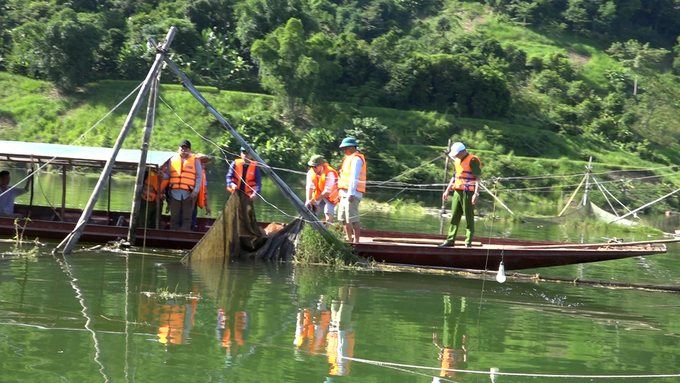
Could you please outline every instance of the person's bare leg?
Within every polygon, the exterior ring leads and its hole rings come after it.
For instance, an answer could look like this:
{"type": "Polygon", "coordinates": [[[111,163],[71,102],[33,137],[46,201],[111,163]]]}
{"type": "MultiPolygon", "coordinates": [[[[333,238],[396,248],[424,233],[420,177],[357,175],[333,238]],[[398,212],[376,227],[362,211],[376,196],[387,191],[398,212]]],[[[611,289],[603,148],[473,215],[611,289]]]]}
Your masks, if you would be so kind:
{"type": "Polygon", "coordinates": [[[353,227],[351,223],[344,222],[346,223],[344,224],[348,242],[353,242],[353,227]]]}
{"type": "Polygon", "coordinates": [[[325,213],[326,223],[329,224],[333,222],[333,216],[334,218],[333,214],[325,213]]]}
{"type": "Polygon", "coordinates": [[[360,222],[356,222],[352,224],[354,235],[354,241],[355,243],[359,243],[360,239],[361,226],[360,222]]]}

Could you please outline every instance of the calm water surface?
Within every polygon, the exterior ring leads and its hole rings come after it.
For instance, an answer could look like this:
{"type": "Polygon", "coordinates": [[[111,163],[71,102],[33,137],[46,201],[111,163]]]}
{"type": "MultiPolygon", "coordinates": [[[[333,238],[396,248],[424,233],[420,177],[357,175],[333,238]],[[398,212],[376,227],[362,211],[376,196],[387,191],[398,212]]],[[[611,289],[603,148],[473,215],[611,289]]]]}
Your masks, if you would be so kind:
{"type": "MultiPolygon", "coordinates": [[[[282,264],[229,263],[225,268],[211,264],[184,266],[165,256],[82,251],[65,258],[48,256],[3,259],[0,264],[0,381],[91,382],[97,381],[354,382],[420,382],[449,381],[490,382],[489,369],[525,374],[604,375],[680,374],[680,295],[672,293],[611,289],[551,283],[507,282],[501,285],[494,281],[450,276],[358,271],[335,271],[321,267],[294,267],[282,264]],[[441,367],[466,371],[442,372],[441,367]],[[162,293],[178,293],[181,297],[166,296],[162,293]]],[[[655,280],[668,284],[680,284],[680,272],[672,259],[680,253],[676,248],[667,256],[576,266],[585,275],[609,276],[628,281],[655,280]]],[[[554,381],[549,377],[497,376],[495,382],[554,381]]],[[[642,378],[627,381],[650,381],[642,378]]]]}
{"type": "MultiPolygon", "coordinates": [[[[542,282],[512,281],[501,284],[491,280],[403,272],[337,271],[321,267],[242,263],[181,265],[166,252],[153,255],[136,253],[78,252],[66,258],[48,255],[54,243],[42,249],[38,257],[10,257],[12,244],[0,243],[0,372],[0,381],[87,382],[107,381],[238,382],[546,382],[565,380],[543,375],[641,375],[680,374],[680,295],[674,293],[613,289],[542,282]],[[488,376],[492,368],[522,376],[488,376]]],[[[680,246],[673,244],[666,255],[528,271],[543,274],[619,281],[680,285],[680,246]]],[[[488,220],[478,222],[477,236],[597,242],[614,235],[631,241],[648,238],[646,234],[576,229],[565,226],[515,224],[488,220]]],[[[364,227],[437,233],[443,225],[440,218],[407,211],[385,212],[376,209],[364,212],[364,227]]],[[[259,201],[257,207],[260,220],[287,221],[294,212],[271,187],[266,187],[263,197],[281,210],[259,201]]],[[[69,207],[83,207],[97,178],[75,177],[69,179],[78,194],[67,199],[69,207]]],[[[62,191],[46,187],[43,176],[43,191],[36,189],[36,204],[60,203],[62,191]]],[[[111,196],[112,210],[129,210],[129,193],[117,192],[111,196]]],[[[220,175],[210,191],[214,208],[225,202],[220,175]]],[[[658,221],[664,232],[680,227],[677,217],[658,221]]],[[[132,180],[115,180],[116,190],[129,190],[132,180]]],[[[636,378],[625,382],[648,382],[652,378],[636,378]]],[[[678,376],[656,380],[680,382],[678,376]]],[[[567,381],[586,382],[591,378],[574,378],[567,381]]],[[[106,196],[97,208],[107,208],[106,196]]]]}

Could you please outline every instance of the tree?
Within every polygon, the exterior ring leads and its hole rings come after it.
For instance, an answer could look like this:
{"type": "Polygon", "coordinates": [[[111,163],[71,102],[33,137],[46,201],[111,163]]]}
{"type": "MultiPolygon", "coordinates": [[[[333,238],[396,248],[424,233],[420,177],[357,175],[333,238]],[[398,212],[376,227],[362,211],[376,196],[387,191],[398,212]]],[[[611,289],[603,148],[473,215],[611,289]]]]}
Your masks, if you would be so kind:
{"type": "Polygon", "coordinates": [[[527,19],[532,19],[534,9],[539,5],[533,2],[517,0],[512,0],[511,4],[507,5],[506,7],[510,12],[514,14],[513,20],[521,20],[520,25],[524,26],[528,25],[527,19]]]}
{"type": "Polygon", "coordinates": [[[662,60],[670,51],[662,48],[650,48],[648,43],[642,44],[636,40],[632,39],[624,43],[617,42],[613,43],[607,51],[610,55],[616,59],[625,67],[634,72],[634,84],[633,95],[637,96],[638,78],[638,74],[642,73],[651,66],[662,60]]]}
{"type": "Polygon", "coordinates": [[[679,35],[677,39],[677,44],[674,46],[673,50],[675,54],[676,57],[674,57],[673,62],[673,71],[674,71],[676,75],[680,75],[680,37],[679,35]]]}
{"type": "Polygon", "coordinates": [[[588,21],[589,19],[587,11],[584,5],[584,0],[568,0],[568,7],[562,14],[567,21],[571,22],[574,30],[576,32],[583,30],[584,26],[588,21]]]}
{"type": "Polygon", "coordinates": [[[336,79],[341,73],[341,68],[327,60],[326,53],[332,43],[324,34],[316,34],[311,39],[306,40],[302,23],[299,19],[291,18],[284,27],[280,27],[266,36],[265,40],[256,40],[251,49],[252,55],[259,62],[262,87],[285,99],[288,113],[295,114],[297,106],[310,100],[319,85],[331,78],[336,79]]]}
{"type": "Polygon", "coordinates": [[[69,91],[88,82],[94,77],[95,53],[100,44],[102,35],[98,26],[84,18],[82,21],[72,9],[64,9],[52,17],[46,25],[36,22],[27,23],[13,31],[14,44],[10,66],[12,72],[49,80],[55,83],[59,88],[69,91]]]}

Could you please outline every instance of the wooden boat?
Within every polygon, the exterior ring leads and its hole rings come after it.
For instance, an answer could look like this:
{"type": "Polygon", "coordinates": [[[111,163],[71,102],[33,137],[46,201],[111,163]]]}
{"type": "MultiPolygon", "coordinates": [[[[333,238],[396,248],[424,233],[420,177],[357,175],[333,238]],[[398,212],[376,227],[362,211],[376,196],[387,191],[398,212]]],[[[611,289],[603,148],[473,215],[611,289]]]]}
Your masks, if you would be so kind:
{"type": "MultiPolygon", "coordinates": [[[[680,239],[672,239],[631,243],[587,244],[509,239],[478,239],[470,249],[462,246],[443,248],[436,247],[445,237],[441,235],[372,230],[364,229],[360,243],[353,246],[359,255],[380,262],[409,265],[477,269],[495,269],[503,259],[506,270],[513,270],[548,267],[619,259],[645,255],[661,254],[667,251],[665,243],[680,241],[680,239]]],[[[80,215],[79,210],[67,209],[63,221],[57,219],[57,215],[51,208],[33,207],[30,220],[20,219],[6,218],[0,216],[0,236],[13,237],[18,229],[25,239],[61,239],[72,231],[80,215]]],[[[212,225],[213,219],[199,218],[197,232],[181,232],[162,229],[138,229],[135,245],[171,249],[191,249],[212,225]]],[[[82,239],[88,242],[104,243],[126,238],[129,214],[118,212],[97,212],[86,226],[82,239]]],[[[28,206],[17,206],[17,211],[23,213],[28,211],[28,206]]],[[[261,228],[268,223],[260,223],[261,228]]],[[[163,222],[168,222],[165,215],[163,222]]]]}
{"type": "MultiPolygon", "coordinates": [[[[665,253],[666,249],[664,242],[680,241],[676,239],[626,244],[594,244],[588,245],[553,242],[504,239],[487,239],[471,248],[454,247],[444,248],[436,247],[445,237],[441,235],[380,231],[363,229],[361,243],[353,245],[359,255],[381,262],[412,265],[476,269],[495,269],[503,259],[507,270],[547,267],[665,253]]],[[[64,196],[61,207],[56,209],[38,206],[16,206],[15,212],[31,219],[17,219],[0,216],[0,235],[13,238],[17,233],[25,239],[62,239],[72,231],[81,215],[82,210],[66,208],[64,196]]],[[[0,141],[0,160],[18,162],[38,163],[49,161],[53,165],[62,166],[65,176],[67,167],[74,165],[96,167],[101,166],[110,156],[111,149],[0,141]]],[[[214,219],[198,218],[196,232],[183,232],[160,229],[138,229],[134,245],[175,249],[190,249],[200,240],[213,224],[214,219]]],[[[95,212],[86,224],[81,240],[89,242],[103,243],[127,238],[130,214],[108,210],[95,212]]],[[[121,150],[116,159],[116,167],[120,169],[135,169],[140,155],[139,150],[121,150]]],[[[156,169],[174,154],[170,152],[149,152],[147,167],[156,169]]],[[[161,216],[159,227],[166,227],[169,217],[161,216]]],[[[62,188],[66,196],[65,182],[62,188]]],[[[264,228],[268,223],[259,223],[264,228]]]]}

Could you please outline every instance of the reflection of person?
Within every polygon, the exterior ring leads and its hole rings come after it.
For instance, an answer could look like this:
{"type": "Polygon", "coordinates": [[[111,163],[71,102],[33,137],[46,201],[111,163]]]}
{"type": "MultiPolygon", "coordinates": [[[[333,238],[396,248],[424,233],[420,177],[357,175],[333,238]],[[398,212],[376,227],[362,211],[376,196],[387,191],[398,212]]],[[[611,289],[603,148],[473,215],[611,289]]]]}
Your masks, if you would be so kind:
{"type": "Polygon", "coordinates": [[[166,345],[171,344],[188,344],[190,340],[190,332],[193,326],[197,303],[196,299],[192,299],[190,303],[180,302],[173,302],[169,301],[162,305],[160,309],[158,336],[159,342],[166,345]]]}
{"type": "Polygon", "coordinates": [[[196,156],[191,153],[191,142],[185,139],[181,141],[177,153],[168,161],[169,165],[164,178],[169,178],[170,198],[169,198],[171,214],[170,225],[170,230],[176,230],[189,231],[191,223],[191,215],[193,211],[193,207],[198,197],[200,186],[203,182],[203,170],[200,161],[196,161],[196,156]]]}
{"type": "Polygon", "coordinates": [[[226,348],[227,360],[230,363],[238,354],[239,346],[243,346],[248,336],[250,324],[249,316],[246,311],[237,311],[231,316],[226,314],[224,310],[220,308],[217,314],[217,324],[216,329],[217,333],[217,337],[221,342],[221,346],[226,348]]]}
{"type": "MultiPolygon", "coordinates": [[[[146,169],[144,183],[141,195],[142,201],[139,218],[141,227],[152,228],[156,228],[157,216],[157,206],[156,202],[159,197],[161,201],[161,205],[164,198],[164,192],[170,180],[159,180],[158,173],[155,171],[146,169]]],[[[166,165],[163,165],[160,169],[161,174],[165,173],[166,169],[166,165]]]]}
{"type": "Polygon", "coordinates": [[[18,217],[22,216],[19,214],[15,214],[14,211],[15,198],[29,191],[32,180],[32,175],[28,179],[24,188],[19,188],[15,186],[10,187],[9,185],[11,181],[11,175],[9,171],[4,170],[0,172],[0,216],[18,217]]]}
{"type": "Polygon", "coordinates": [[[309,308],[301,308],[298,313],[296,327],[296,331],[294,345],[299,349],[309,351],[313,353],[317,353],[321,352],[330,327],[331,315],[331,311],[327,309],[323,296],[321,296],[316,306],[309,308]]]}
{"type": "Polygon", "coordinates": [[[331,319],[329,331],[326,340],[326,344],[327,360],[330,365],[330,376],[344,376],[348,375],[350,371],[349,366],[350,361],[345,358],[349,357],[353,357],[354,345],[355,342],[351,319],[351,314],[356,301],[356,288],[353,286],[342,286],[339,290],[339,295],[338,300],[333,300],[331,304],[331,319]]]}
{"type": "Polygon", "coordinates": [[[366,189],[366,175],[367,168],[366,161],[363,154],[358,151],[358,144],[355,139],[351,137],[346,137],[342,142],[340,146],[344,151],[345,157],[342,162],[339,173],[338,187],[341,199],[338,205],[338,221],[344,223],[348,242],[359,243],[361,226],[358,206],[366,189]]]}
{"type": "Polygon", "coordinates": [[[233,161],[230,165],[228,173],[226,177],[227,190],[232,193],[235,189],[239,189],[244,192],[250,197],[252,201],[255,201],[261,190],[261,172],[257,162],[253,161],[251,156],[244,147],[241,147],[240,158],[233,161]]]}
{"type": "Polygon", "coordinates": [[[453,190],[453,194],[451,218],[448,235],[445,241],[440,247],[454,246],[457,232],[461,217],[465,215],[467,227],[465,245],[467,247],[471,247],[474,233],[474,211],[473,206],[477,201],[479,193],[479,189],[477,185],[481,178],[481,172],[482,164],[478,157],[467,152],[464,144],[460,142],[456,142],[451,147],[449,156],[454,159],[455,172],[442,196],[444,202],[448,199],[449,191],[453,190]]]}
{"type": "Polygon", "coordinates": [[[325,218],[327,223],[332,223],[336,204],[340,201],[339,190],[337,184],[338,176],[338,172],[327,164],[324,158],[319,155],[313,155],[308,163],[309,169],[306,179],[306,200],[305,205],[309,207],[315,213],[321,210],[325,213],[325,218]]]}
{"type": "Polygon", "coordinates": [[[467,346],[467,336],[465,333],[466,312],[465,311],[465,297],[461,298],[461,303],[460,310],[455,316],[454,314],[450,295],[444,295],[444,324],[441,339],[438,333],[433,333],[433,344],[439,348],[439,359],[441,363],[440,377],[445,377],[456,378],[456,372],[451,370],[463,370],[467,368],[468,361],[467,346]]]}

